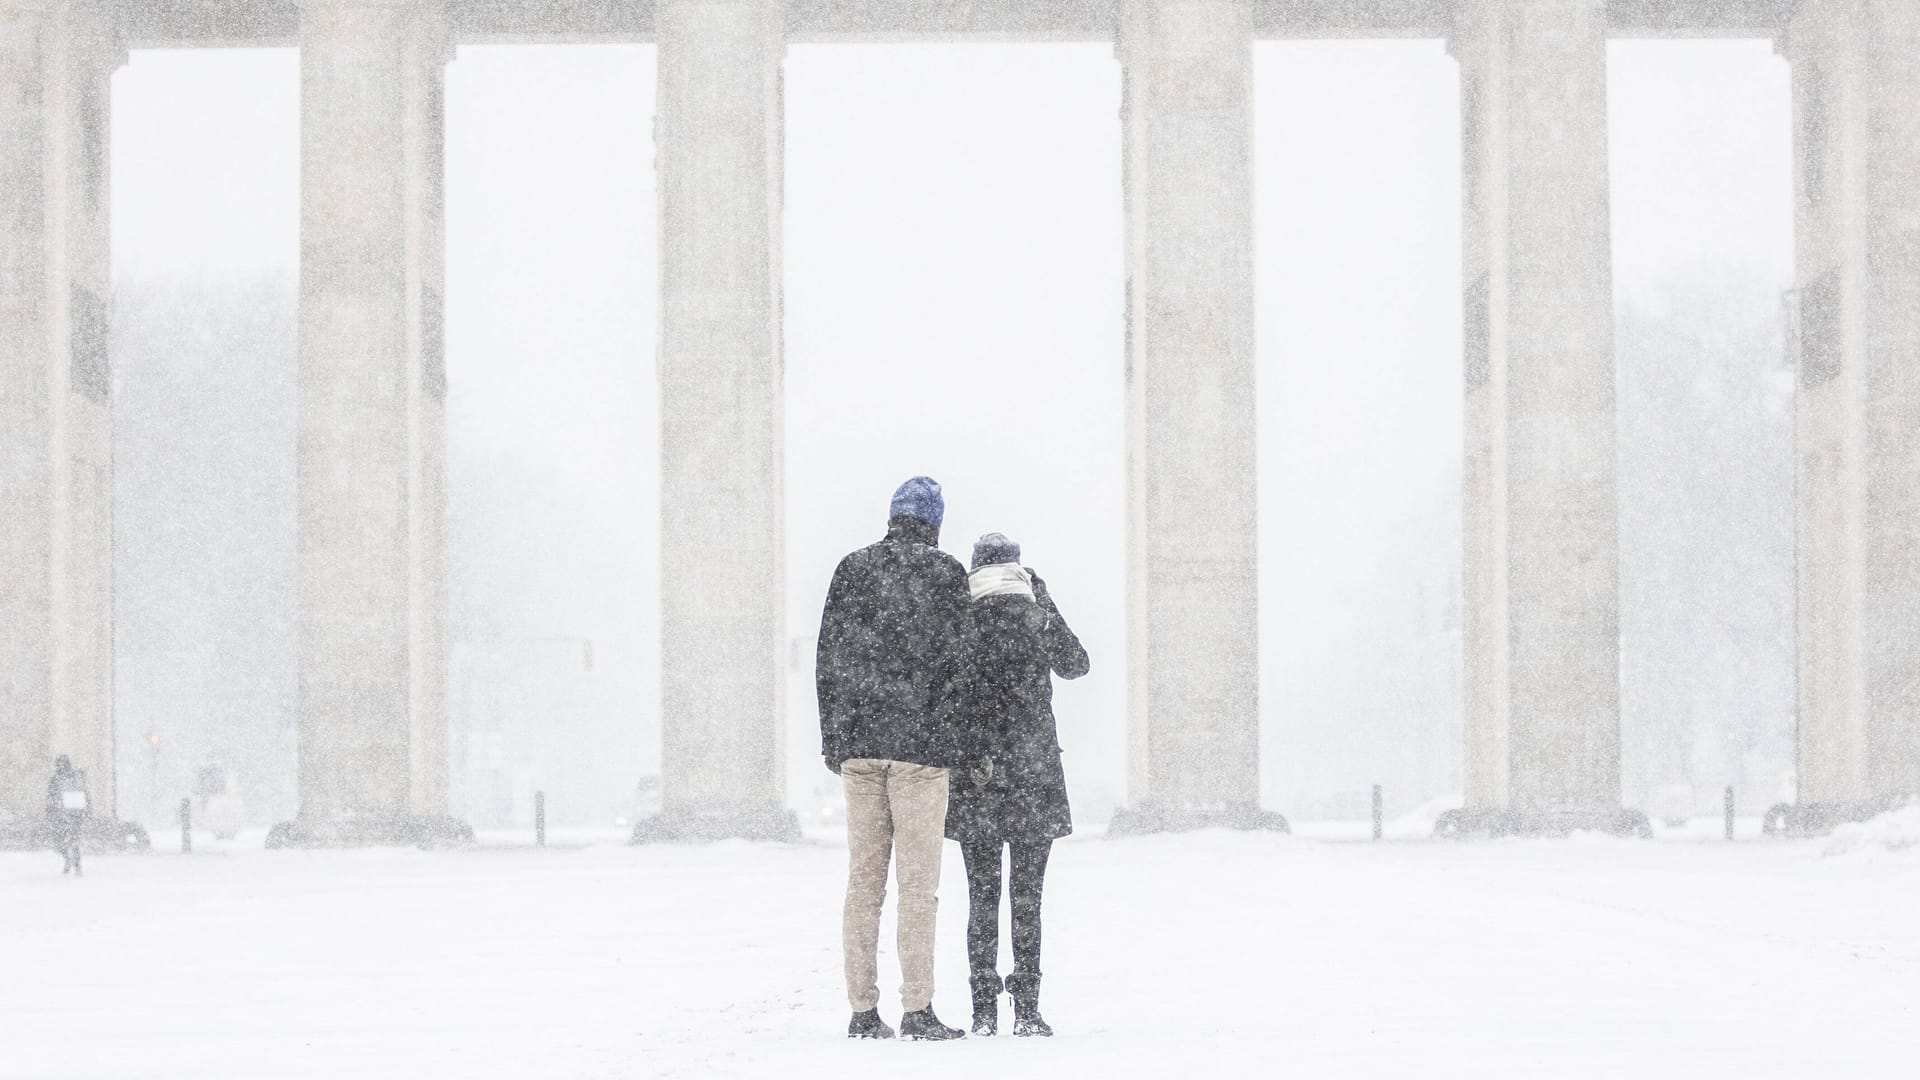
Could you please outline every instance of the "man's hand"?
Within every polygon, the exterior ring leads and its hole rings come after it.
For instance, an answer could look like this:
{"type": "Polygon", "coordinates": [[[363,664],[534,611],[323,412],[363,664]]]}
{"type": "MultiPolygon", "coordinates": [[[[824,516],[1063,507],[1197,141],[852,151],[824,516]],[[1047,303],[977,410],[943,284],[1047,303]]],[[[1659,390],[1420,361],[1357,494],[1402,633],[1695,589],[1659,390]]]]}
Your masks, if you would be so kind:
{"type": "Polygon", "coordinates": [[[837,759],[830,755],[823,755],[823,759],[826,766],[831,772],[837,775],[841,774],[841,769],[844,759],[837,759]]]}

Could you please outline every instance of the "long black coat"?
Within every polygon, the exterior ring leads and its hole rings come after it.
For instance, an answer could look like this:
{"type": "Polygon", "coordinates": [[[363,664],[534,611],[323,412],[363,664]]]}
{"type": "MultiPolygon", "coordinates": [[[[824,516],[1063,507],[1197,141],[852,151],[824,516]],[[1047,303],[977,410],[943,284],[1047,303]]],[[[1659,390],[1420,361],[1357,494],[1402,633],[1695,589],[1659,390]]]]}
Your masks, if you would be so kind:
{"type": "Polygon", "coordinates": [[[991,596],[973,603],[974,634],[965,682],[964,708],[971,759],[991,762],[990,769],[978,766],[953,774],[950,785],[946,835],[958,841],[1029,842],[1058,839],[1073,832],[1052,700],[1054,674],[1069,680],[1086,675],[1090,666],[1088,655],[1036,577],[1037,603],[1022,596],[991,596]]]}
{"type": "Polygon", "coordinates": [[[937,530],[914,517],[895,517],[884,540],[846,556],[835,571],[823,613],[817,653],[816,678],[824,758],[834,768],[848,758],[877,758],[938,767],[958,767],[965,759],[958,722],[959,678],[967,650],[969,589],[966,572],[959,562],[937,548],[937,530]]]}

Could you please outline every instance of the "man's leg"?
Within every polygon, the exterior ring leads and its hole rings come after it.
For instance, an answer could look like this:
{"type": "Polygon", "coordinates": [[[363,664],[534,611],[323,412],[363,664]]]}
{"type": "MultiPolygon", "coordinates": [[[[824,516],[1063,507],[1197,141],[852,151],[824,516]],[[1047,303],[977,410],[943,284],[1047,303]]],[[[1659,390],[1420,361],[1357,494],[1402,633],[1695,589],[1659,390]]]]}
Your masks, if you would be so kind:
{"type": "Polygon", "coordinates": [[[1034,842],[1017,842],[1011,845],[1010,882],[1013,946],[1016,973],[1040,975],[1042,893],[1052,841],[1034,842]]]}
{"type": "Polygon", "coordinates": [[[961,845],[969,889],[968,950],[970,974],[977,979],[988,976],[997,977],[999,908],[1002,892],[1002,843],[987,841],[971,841],[961,845]]]}
{"type": "Polygon", "coordinates": [[[902,970],[902,1004],[907,1013],[929,1008],[934,993],[934,954],[937,899],[948,797],[948,769],[895,763],[888,788],[895,830],[896,862],[900,893],[898,907],[898,947],[902,970]]]}
{"type": "Polygon", "coordinates": [[[849,878],[843,914],[843,943],[845,974],[849,1003],[856,1014],[876,1008],[878,1002],[877,971],[877,943],[894,830],[887,794],[886,763],[868,759],[850,759],[843,763],[841,773],[846,798],[849,857],[849,878]]]}

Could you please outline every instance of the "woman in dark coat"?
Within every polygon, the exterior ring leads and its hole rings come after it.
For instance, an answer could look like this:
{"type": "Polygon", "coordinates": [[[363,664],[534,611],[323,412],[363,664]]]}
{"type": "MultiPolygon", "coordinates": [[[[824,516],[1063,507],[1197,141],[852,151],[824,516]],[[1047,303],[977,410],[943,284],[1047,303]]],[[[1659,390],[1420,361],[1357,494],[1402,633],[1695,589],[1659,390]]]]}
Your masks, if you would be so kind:
{"type": "Polygon", "coordinates": [[[1003,986],[1015,1002],[1015,1035],[1051,1035],[1038,1010],[1042,890],[1052,841],[1071,834],[1072,825],[1052,702],[1052,675],[1076,679],[1089,671],[1089,658],[1037,575],[1019,565],[1019,545],[995,532],[975,544],[970,577],[973,632],[964,684],[964,707],[972,766],[954,775],[945,834],[961,844],[969,886],[968,945],[975,1035],[993,1035],[997,1029],[999,916],[1003,849],[1009,852],[1014,970],[1003,986]]]}

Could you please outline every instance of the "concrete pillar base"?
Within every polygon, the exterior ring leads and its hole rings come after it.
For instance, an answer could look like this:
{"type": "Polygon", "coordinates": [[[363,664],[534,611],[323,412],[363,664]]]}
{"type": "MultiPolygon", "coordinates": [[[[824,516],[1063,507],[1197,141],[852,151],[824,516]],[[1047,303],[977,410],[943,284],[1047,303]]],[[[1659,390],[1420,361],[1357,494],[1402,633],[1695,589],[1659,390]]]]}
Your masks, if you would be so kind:
{"type": "MultiPolygon", "coordinates": [[[[150,837],[142,825],[113,818],[96,817],[88,820],[83,831],[83,851],[87,853],[143,851],[151,847],[150,837]]],[[[56,850],[57,838],[51,826],[42,819],[0,827],[0,850],[56,850]]]]}
{"type": "Polygon", "coordinates": [[[1163,803],[1143,803],[1135,807],[1117,810],[1108,827],[1108,836],[1141,835],[1212,828],[1222,828],[1246,831],[1266,831],[1291,834],[1290,824],[1282,814],[1252,805],[1212,806],[1179,806],[1163,803]]]}
{"type": "Polygon", "coordinates": [[[1471,807],[1447,811],[1436,822],[1434,836],[1441,838],[1562,837],[1581,831],[1602,832],[1624,837],[1652,838],[1652,825],[1644,813],[1632,809],[1544,812],[1524,812],[1512,809],[1471,807]]]}
{"type": "Polygon", "coordinates": [[[791,843],[801,841],[802,835],[797,816],[792,810],[771,802],[758,804],[739,804],[698,809],[673,809],[639,821],[634,828],[631,844],[667,843],[699,843],[730,839],[764,840],[791,843]]]}
{"type": "Polygon", "coordinates": [[[268,833],[265,845],[268,850],[287,848],[329,848],[391,846],[416,846],[422,848],[470,844],[474,841],[473,828],[465,822],[449,816],[433,815],[398,814],[394,815],[316,821],[297,819],[277,824],[268,833]]]}
{"type": "Polygon", "coordinates": [[[1779,803],[1769,809],[1763,821],[1763,833],[1768,836],[1793,837],[1803,838],[1827,835],[1840,825],[1865,821],[1903,805],[1904,800],[1889,800],[1866,802],[1779,803]]]}

